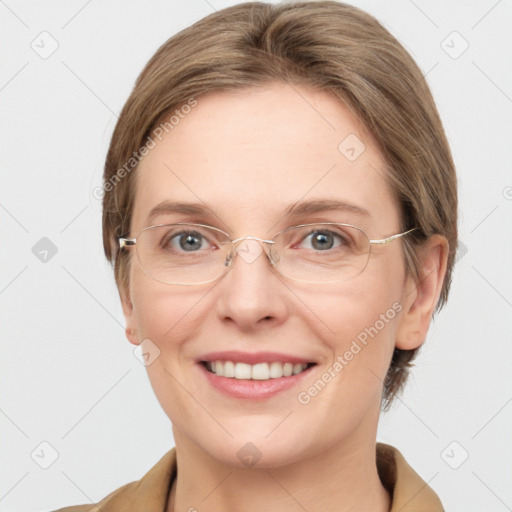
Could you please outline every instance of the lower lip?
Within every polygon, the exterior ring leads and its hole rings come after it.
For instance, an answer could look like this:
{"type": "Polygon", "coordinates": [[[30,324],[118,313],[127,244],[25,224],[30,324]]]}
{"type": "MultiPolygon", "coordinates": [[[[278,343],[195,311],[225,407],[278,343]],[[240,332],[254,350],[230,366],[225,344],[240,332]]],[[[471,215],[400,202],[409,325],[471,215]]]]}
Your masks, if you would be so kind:
{"type": "Polygon", "coordinates": [[[299,374],[286,377],[267,379],[269,380],[255,380],[228,378],[219,376],[207,370],[204,365],[200,363],[199,366],[202,372],[206,377],[211,385],[226,395],[235,398],[258,400],[259,399],[265,399],[287,390],[298,384],[304,377],[310,373],[314,366],[308,368],[299,374]]]}

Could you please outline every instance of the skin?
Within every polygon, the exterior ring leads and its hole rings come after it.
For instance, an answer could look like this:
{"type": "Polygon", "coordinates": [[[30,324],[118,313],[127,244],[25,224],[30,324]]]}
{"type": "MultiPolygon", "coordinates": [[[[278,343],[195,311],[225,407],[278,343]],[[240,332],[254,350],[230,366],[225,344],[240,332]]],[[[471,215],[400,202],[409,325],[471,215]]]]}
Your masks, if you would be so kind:
{"type": "MultiPolygon", "coordinates": [[[[445,238],[435,234],[420,252],[423,279],[419,285],[406,274],[400,239],[386,246],[374,246],[367,268],[355,278],[342,284],[303,284],[276,275],[264,254],[250,264],[238,257],[232,270],[216,282],[198,286],[165,285],[143,274],[133,252],[129,289],[121,293],[127,337],[135,345],[148,338],[160,349],[160,356],[146,368],[155,394],[172,423],[178,463],[178,476],[170,495],[168,510],[235,511],[266,511],[272,503],[272,511],[388,511],[391,499],[379,480],[375,462],[375,445],[383,381],[395,346],[404,349],[415,349],[424,342],[445,274],[448,246],[445,238]],[[274,351],[294,354],[318,363],[303,385],[260,401],[230,398],[210,387],[195,361],[208,351],[233,349],[247,352],[274,351]],[[401,303],[402,309],[307,406],[298,402],[297,394],[310,386],[346,351],[360,332],[373,324],[395,303],[401,303]],[[263,454],[255,466],[246,468],[236,454],[249,441],[263,454]]],[[[202,222],[225,230],[234,238],[251,235],[266,239],[285,227],[310,222],[346,222],[362,227],[373,240],[401,232],[398,204],[384,179],[384,161],[373,139],[339,100],[315,89],[278,83],[244,90],[212,93],[198,98],[198,104],[142,161],[137,171],[136,196],[130,236],[136,236],[147,224],[148,211],[163,200],[205,202],[212,208],[207,218],[181,215],[160,215],[151,224],[178,222],[202,222]],[[369,210],[368,219],[349,212],[325,212],[290,222],[281,218],[287,206],[297,201],[329,198],[341,199],[369,210]],[[352,163],[337,148],[348,134],[354,134],[365,144],[366,150],[352,163]]]]}

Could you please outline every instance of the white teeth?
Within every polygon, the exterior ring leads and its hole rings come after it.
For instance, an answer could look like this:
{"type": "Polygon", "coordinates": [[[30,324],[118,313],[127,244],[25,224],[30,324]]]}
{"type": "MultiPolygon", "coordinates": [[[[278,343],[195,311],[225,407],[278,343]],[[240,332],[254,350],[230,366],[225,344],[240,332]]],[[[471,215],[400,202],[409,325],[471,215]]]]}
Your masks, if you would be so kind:
{"type": "Polygon", "coordinates": [[[270,364],[269,375],[272,378],[279,378],[283,376],[283,366],[281,363],[277,362],[273,362],[270,364]]]}
{"type": "Polygon", "coordinates": [[[291,363],[285,363],[283,367],[283,376],[287,377],[292,375],[293,371],[293,364],[291,363]]]}
{"type": "Polygon", "coordinates": [[[251,375],[253,380],[268,380],[270,377],[270,372],[268,363],[259,363],[252,366],[252,373],[251,375]]]}
{"type": "Polygon", "coordinates": [[[224,365],[223,374],[224,377],[234,378],[235,376],[235,366],[233,362],[229,361],[225,361],[224,365]]]}
{"type": "Polygon", "coordinates": [[[308,364],[298,364],[274,362],[270,363],[265,362],[252,365],[244,363],[235,363],[231,361],[217,361],[206,362],[207,369],[219,376],[244,380],[267,380],[275,378],[287,377],[299,374],[307,368],[308,364]]]}
{"type": "MultiPolygon", "coordinates": [[[[235,366],[235,378],[238,379],[251,379],[251,365],[244,363],[237,363],[235,366]]],[[[223,373],[218,371],[217,375],[223,375],[223,373]]]]}
{"type": "Polygon", "coordinates": [[[303,365],[301,364],[295,364],[293,367],[293,374],[295,375],[302,372],[303,368],[303,365]]]}

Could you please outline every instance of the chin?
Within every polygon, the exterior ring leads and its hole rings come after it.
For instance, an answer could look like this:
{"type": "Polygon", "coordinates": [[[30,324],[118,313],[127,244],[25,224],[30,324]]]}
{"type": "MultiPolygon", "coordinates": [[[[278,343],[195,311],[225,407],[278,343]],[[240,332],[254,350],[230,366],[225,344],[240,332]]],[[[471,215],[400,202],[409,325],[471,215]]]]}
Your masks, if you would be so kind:
{"type": "Polygon", "coordinates": [[[217,462],[234,468],[243,469],[270,469],[283,467],[300,461],[305,457],[304,448],[304,439],[300,442],[295,442],[289,437],[287,437],[287,443],[282,443],[283,439],[277,436],[273,440],[265,439],[264,434],[259,437],[240,436],[233,439],[225,440],[214,445],[210,446],[203,444],[201,447],[209,456],[217,462]]]}

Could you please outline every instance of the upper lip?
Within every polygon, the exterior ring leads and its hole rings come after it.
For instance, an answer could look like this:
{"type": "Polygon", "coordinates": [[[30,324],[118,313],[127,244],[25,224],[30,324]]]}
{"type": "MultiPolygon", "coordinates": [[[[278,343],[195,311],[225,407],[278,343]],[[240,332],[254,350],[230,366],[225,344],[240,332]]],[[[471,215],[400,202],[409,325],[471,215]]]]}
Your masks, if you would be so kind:
{"type": "Polygon", "coordinates": [[[237,351],[219,351],[205,354],[198,359],[198,362],[221,361],[231,361],[237,363],[239,362],[253,365],[254,364],[268,362],[277,362],[299,364],[315,363],[311,359],[307,359],[293,355],[274,352],[257,352],[253,353],[237,351]]]}

